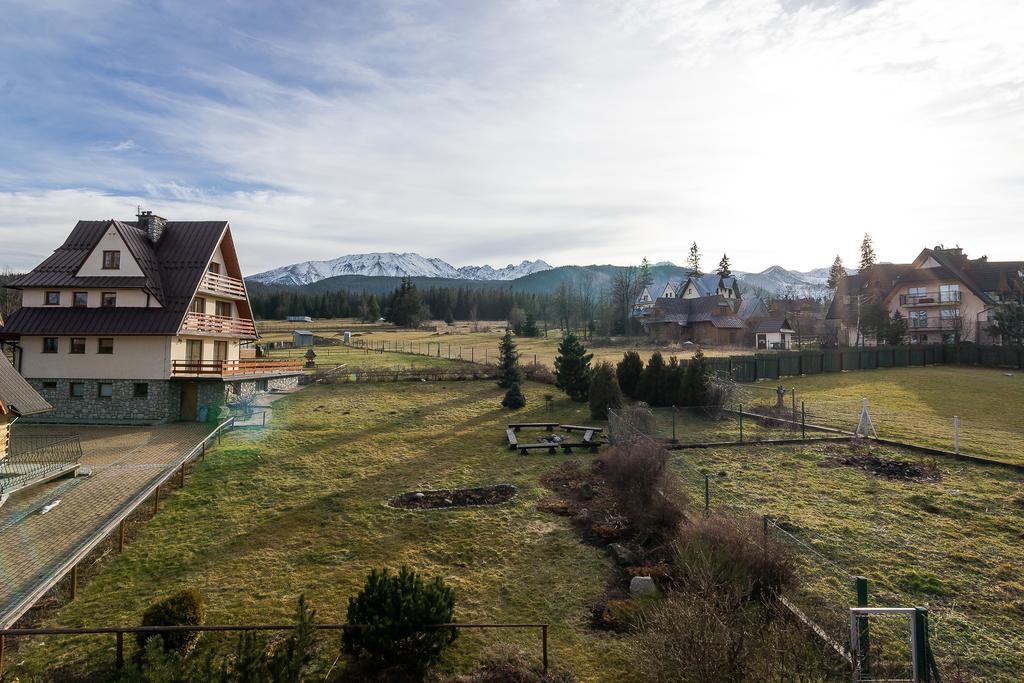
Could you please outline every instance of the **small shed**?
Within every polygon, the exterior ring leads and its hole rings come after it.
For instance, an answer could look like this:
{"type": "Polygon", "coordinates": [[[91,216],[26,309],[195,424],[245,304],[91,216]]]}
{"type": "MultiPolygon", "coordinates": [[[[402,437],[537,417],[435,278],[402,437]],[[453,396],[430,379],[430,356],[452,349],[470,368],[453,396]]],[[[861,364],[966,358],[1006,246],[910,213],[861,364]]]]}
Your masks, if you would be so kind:
{"type": "Polygon", "coordinates": [[[286,317],[286,322],[312,322],[312,318],[310,316],[298,315],[290,315],[286,317]]]}
{"type": "Polygon", "coordinates": [[[52,410],[52,406],[17,372],[4,355],[0,353],[0,461],[8,455],[10,425],[19,417],[40,413],[52,410]]]}
{"type": "Polygon", "coordinates": [[[312,331],[306,330],[293,330],[293,347],[297,348],[304,347],[310,347],[314,345],[314,336],[312,331]]]}
{"type": "Polygon", "coordinates": [[[755,329],[755,345],[757,349],[774,350],[791,350],[793,345],[793,337],[795,332],[787,318],[771,318],[759,321],[755,329]]]}

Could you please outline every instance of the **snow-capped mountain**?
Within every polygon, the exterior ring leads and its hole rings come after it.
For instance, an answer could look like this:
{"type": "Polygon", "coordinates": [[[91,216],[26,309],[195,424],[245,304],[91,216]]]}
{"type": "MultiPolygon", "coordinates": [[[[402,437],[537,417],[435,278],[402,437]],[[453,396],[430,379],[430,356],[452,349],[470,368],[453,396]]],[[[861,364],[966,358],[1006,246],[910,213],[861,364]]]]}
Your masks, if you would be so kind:
{"type": "Polygon", "coordinates": [[[439,258],[427,258],[415,253],[393,253],[389,252],[348,255],[325,261],[310,261],[285,266],[253,275],[248,279],[267,284],[304,285],[335,276],[349,275],[404,277],[427,277],[474,280],[512,280],[533,273],[551,269],[550,265],[542,260],[524,261],[518,265],[510,264],[498,270],[488,265],[456,267],[439,258]]]}
{"type": "MultiPolygon", "coordinates": [[[[792,292],[795,296],[819,298],[829,295],[827,284],[830,268],[818,268],[804,272],[788,270],[778,265],[774,265],[758,273],[735,272],[741,283],[748,288],[752,287],[763,290],[767,293],[773,295],[784,295],[788,292],[792,292]]],[[[848,274],[856,271],[847,269],[848,274]]]]}

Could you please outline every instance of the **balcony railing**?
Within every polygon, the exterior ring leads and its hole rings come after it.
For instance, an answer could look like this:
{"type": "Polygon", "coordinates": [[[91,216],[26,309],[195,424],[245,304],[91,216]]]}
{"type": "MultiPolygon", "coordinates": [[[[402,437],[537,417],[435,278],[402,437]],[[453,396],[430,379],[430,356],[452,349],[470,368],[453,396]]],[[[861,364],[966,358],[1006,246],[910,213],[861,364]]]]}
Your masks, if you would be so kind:
{"type": "Polygon", "coordinates": [[[901,306],[918,306],[958,304],[961,300],[961,294],[958,290],[948,292],[928,292],[913,295],[907,294],[903,294],[899,295],[899,302],[901,306]]]}
{"type": "Polygon", "coordinates": [[[60,438],[38,437],[12,437],[10,441],[10,455],[0,460],[0,503],[13,491],[46,481],[78,469],[82,454],[81,446],[78,435],[60,438]]]}
{"type": "Polygon", "coordinates": [[[183,331],[204,334],[214,334],[243,337],[247,336],[256,337],[255,327],[251,319],[245,318],[237,318],[204,313],[189,312],[186,316],[182,327],[183,331]]]}
{"type": "Polygon", "coordinates": [[[243,282],[241,280],[217,273],[207,271],[200,282],[199,289],[204,292],[218,296],[234,299],[244,299],[246,294],[243,282]]]}
{"type": "Polygon", "coordinates": [[[953,331],[961,328],[963,324],[963,320],[957,316],[953,318],[930,318],[923,320],[911,318],[907,321],[909,330],[946,330],[953,331]]]}
{"type": "Polygon", "coordinates": [[[272,360],[260,358],[253,359],[227,360],[172,360],[172,377],[183,377],[206,376],[216,377],[246,375],[283,373],[288,372],[302,372],[303,362],[299,360],[272,360]]]}

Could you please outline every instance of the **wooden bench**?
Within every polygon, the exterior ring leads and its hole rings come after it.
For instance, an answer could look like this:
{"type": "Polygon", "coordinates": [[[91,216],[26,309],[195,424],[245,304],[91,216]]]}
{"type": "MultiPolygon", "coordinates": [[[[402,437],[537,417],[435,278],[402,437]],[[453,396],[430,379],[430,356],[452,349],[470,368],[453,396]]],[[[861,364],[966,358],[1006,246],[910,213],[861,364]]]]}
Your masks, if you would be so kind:
{"type": "Polygon", "coordinates": [[[521,444],[516,447],[522,455],[528,454],[528,450],[547,449],[550,454],[556,454],[557,450],[558,444],[554,442],[541,442],[543,443],[525,444],[521,444]]]}
{"type": "Polygon", "coordinates": [[[515,430],[511,428],[507,428],[506,432],[509,444],[509,450],[515,450],[518,444],[518,439],[515,430]]]}
{"type": "Polygon", "coordinates": [[[517,432],[522,428],[543,428],[547,431],[554,431],[554,429],[560,425],[557,423],[516,423],[514,424],[508,424],[507,427],[517,432]]]}
{"type": "Polygon", "coordinates": [[[578,443],[563,442],[559,444],[562,448],[565,454],[570,454],[573,448],[575,447],[588,449],[592,453],[596,453],[600,444],[599,442],[594,440],[594,430],[588,430],[584,434],[582,441],[578,443]]]}
{"type": "Polygon", "coordinates": [[[568,432],[580,431],[587,432],[598,433],[602,431],[602,428],[590,426],[572,425],[559,425],[562,429],[568,432]]]}

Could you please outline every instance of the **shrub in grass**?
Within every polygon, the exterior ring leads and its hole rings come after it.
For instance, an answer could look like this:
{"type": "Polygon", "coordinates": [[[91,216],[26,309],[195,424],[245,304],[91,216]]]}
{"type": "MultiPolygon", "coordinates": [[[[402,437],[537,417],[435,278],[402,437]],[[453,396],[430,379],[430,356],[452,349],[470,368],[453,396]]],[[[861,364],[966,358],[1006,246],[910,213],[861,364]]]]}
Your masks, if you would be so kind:
{"type": "Polygon", "coordinates": [[[539,655],[511,645],[500,645],[490,649],[482,655],[478,669],[471,674],[451,679],[451,683],[575,683],[576,677],[566,672],[550,671],[544,674],[539,655]]]}
{"type": "Polygon", "coordinates": [[[426,583],[419,574],[403,566],[396,575],[387,569],[371,571],[361,592],[348,600],[347,623],[361,626],[344,630],[342,640],[344,652],[353,657],[357,665],[365,670],[382,671],[395,668],[413,674],[422,674],[456,637],[455,629],[432,629],[428,626],[453,622],[454,592],[438,577],[426,583]]]}
{"type": "Polygon", "coordinates": [[[507,391],[502,401],[501,405],[506,408],[514,410],[522,408],[526,405],[526,399],[522,392],[518,383],[514,383],[507,391]]]}
{"type": "MultiPolygon", "coordinates": [[[[205,623],[206,613],[205,604],[199,591],[194,588],[188,588],[152,604],[143,614],[141,626],[161,626],[200,625],[205,623]]],[[[165,651],[186,654],[194,648],[200,637],[200,632],[186,631],[177,631],[173,632],[142,632],[136,634],[139,650],[145,652],[148,641],[156,636],[160,636],[165,651]]]]}
{"type": "Polygon", "coordinates": [[[558,354],[554,362],[556,379],[556,385],[561,389],[574,401],[583,402],[587,400],[590,383],[591,370],[590,365],[592,354],[587,354],[584,346],[572,332],[567,332],[558,346],[558,354]]]}
{"type": "Polygon", "coordinates": [[[622,407],[622,396],[613,366],[608,362],[603,362],[598,364],[592,375],[588,398],[591,417],[598,420],[608,420],[608,409],[617,409],[622,407]]]}
{"type": "Polygon", "coordinates": [[[792,558],[785,548],[769,536],[764,535],[761,520],[752,517],[715,515],[692,520],[681,527],[673,548],[673,564],[678,581],[689,589],[702,591],[714,586],[721,587],[741,602],[754,601],[769,603],[794,582],[794,566],[792,558]]]}
{"type": "Polygon", "coordinates": [[[623,358],[618,364],[616,368],[616,375],[622,393],[626,396],[633,399],[638,398],[637,391],[637,386],[644,366],[643,361],[640,356],[636,351],[629,351],[624,353],[623,358]]]}
{"type": "Polygon", "coordinates": [[[636,442],[619,444],[605,452],[599,460],[606,480],[613,489],[619,507],[629,520],[631,530],[638,535],[641,543],[651,538],[668,540],[674,537],[678,526],[684,516],[683,509],[686,503],[686,499],[669,467],[669,453],[655,442],[642,440],[636,442]]]}

